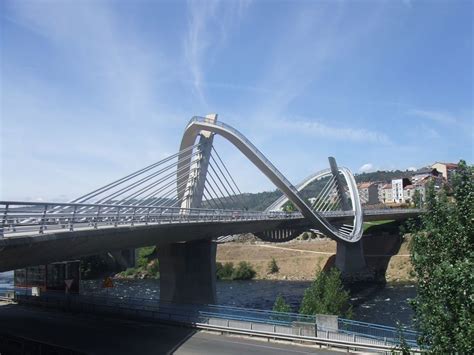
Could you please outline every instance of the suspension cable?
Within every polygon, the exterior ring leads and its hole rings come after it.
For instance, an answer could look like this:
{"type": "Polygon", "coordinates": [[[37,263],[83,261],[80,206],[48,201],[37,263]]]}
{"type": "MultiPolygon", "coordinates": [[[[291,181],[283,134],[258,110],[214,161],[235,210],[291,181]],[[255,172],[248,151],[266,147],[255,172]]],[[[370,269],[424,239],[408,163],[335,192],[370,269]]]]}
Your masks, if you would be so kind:
{"type": "MultiPolygon", "coordinates": [[[[231,195],[229,191],[227,189],[225,185],[222,181],[219,175],[215,170],[212,164],[210,162],[209,166],[210,166],[213,173],[215,174],[221,185],[224,189],[226,192],[228,196],[232,201],[232,203],[236,204],[238,207],[239,203],[235,198],[234,196],[236,196],[234,191],[234,195],[231,195]]],[[[225,180],[225,177],[224,178],[225,180]]]]}
{"type": "Polygon", "coordinates": [[[193,149],[199,145],[198,143],[185,149],[181,151],[159,161],[146,167],[132,173],[124,177],[106,185],[84,195],[77,198],[69,203],[78,203],[82,202],[83,203],[88,200],[116,186],[137,176],[152,169],[165,163],[180,155],[181,154],[193,149]]]}
{"type": "Polygon", "coordinates": [[[330,178],[324,187],[321,191],[316,198],[315,202],[312,207],[314,210],[318,210],[325,201],[325,196],[327,195],[328,191],[330,191],[332,187],[331,187],[335,180],[333,176],[332,178],[330,178]]]}
{"type": "MultiPolygon", "coordinates": [[[[235,182],[235,181],[224,163],[221,158],[217,151],[213,146],[212,149],[215,152],[218,159],[221,163],[227,173],[240,195],[242,195],[242,194],[238,186],[235,182]]],[[[211,156],[212,158],[212,155],[211,156]]]]}
{"type": "MultiPolygon", "coordinates": [[[[229,195],[226,197],[219,185],[214,178],[213,173],[210,173],[212,172],[208,170],[207,174],[215,185],[224,199],[226,200],[226,204],[229,204],[228,200],[229,201],[230,199],[230,205],[235,204],[235,200],[229,195]]],[[[217,175],[217,177],[219,180],[220,181],[219,177],[217,175]]],[[[228,191],[224,188],[228,194],[228,191]]],[[[212,168],[210,169],[214,171],[212,168]]]]}
{"type": "MultiPolygon", "coordinates": [[[[236,187],[239,192],[239,194],[236,193],[232,186],[232,184],[230,184],[224,173],[220,167],[218,162],[213,158],[212,154],[211,153],[211,158],[212,162],[214,162],[221,175],[224,179],[235,197],[239,196],[240,202],[242,205],[242,207],[245,207],[245,202],[241,193],[237,186],[236,187]]],[[[214,170],[213,168],[213,164],[210,164],[212,169],[214,170]]],[[[221,180],[221,185],[222,183],[225,189],[225,185],[224,185],[221,180]]],[[[218,177],[220,175],[215,172],[218,177]]],[[[227,193],[230,195],[230,193],[229,193],[226,188],[227,193]]],[[[217,155],[217,151],[213,150],[216,152],[217,155]]]]}

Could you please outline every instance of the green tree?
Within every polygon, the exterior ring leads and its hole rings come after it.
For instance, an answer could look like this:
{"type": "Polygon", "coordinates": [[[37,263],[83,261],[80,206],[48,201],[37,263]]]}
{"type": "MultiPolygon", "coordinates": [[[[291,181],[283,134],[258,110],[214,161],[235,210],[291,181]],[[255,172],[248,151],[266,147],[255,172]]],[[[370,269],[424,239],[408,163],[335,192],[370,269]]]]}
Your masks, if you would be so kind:
{"type": "Polygon", "coordinates": [[[241,261],[238,265],[234,270],[232,274],[232,279],[235,280],[247,280],[251,279],[255,277],[256,273],[251,264],[245,261],[241,261]]]}
{"type": "Polygon", "coordinates": [[[474,215],[474,168],[461,160],[454,178],[452,195],[448,196],[444,190],[436,194],[433,185],[428,186],[426,204],[427,212],[422,216],[419,229],[414,232],[411,249],[411,259],[418,282],[417,295],[412,303],[415,313],[415,322],[422,335],[420,341],[421,345],[429,346],[434,353],[449,353],[470,354],[474,353],[474,215]]]}
{"type": "Polygon", "coordinates": [[[397,325],[397,330],[398,344],[392,349],[391,354],[396,355],[394,354],[401,355],[409,355],[411,354],[411,350],[409,345],[406,340],[404,333],[404,330],[401,324],[397,320],[396,327],[397,325]]]}
{"type": "Polygon", "coordinates": [[[422,198],[421,194],[419,190],[415,190],[415,191],[413,195],[413,202],[415,207],[417,208],[421,208],[423,204],[422,198]]]}
{"type": "Polygon", "coordinates": [[[290,306],[285,300],[280,293],[277,297],[273,306],[273,311],[278,312],[284,312],[289,313],[291,312],[291,308],[290,306]]]}
{"type": "Polygon", "coordinates": [[[154,246],[148,246],[150,247],[145,247],[139,248],[136,250],[137,256],[137,267],[140,267],[145,268],[149,263],[156,255],[156,247],[154,246]]]}
{"type": "Polygon", "coordinates": [[[217,262],[216,265],[216,274],[218,279],[225,280],[231,280],[234,272],[234,266],[232,262],[228,262],[224,264],[217,262]]]}
{"type": "Polygon", "coordinates": [[[277,273],[279,272],[279,268],[277,264],[276,260],[273,256],[268,265],[268,272],[271,273],[277,273]]]}
{"type": "Polygon", "coordinates": [[[289,202],[286,202],[282,208],[283,211],[288,212],[294,212],[296,211],[296,207],[294,205],[291,201],[287,201],[289,202]]]}
{"type": "Polygon", "coordinates": [[[309,315],[322,314],[329,314],[350,317],[352,312],[349,302],[349,292],[344,290],[339,271],[335,268],[332,268],[326,272],[318,270],[318,274],[317,276],[309,288],[305,290],[302,302],[300,308],[300,313],[309,315]]]}

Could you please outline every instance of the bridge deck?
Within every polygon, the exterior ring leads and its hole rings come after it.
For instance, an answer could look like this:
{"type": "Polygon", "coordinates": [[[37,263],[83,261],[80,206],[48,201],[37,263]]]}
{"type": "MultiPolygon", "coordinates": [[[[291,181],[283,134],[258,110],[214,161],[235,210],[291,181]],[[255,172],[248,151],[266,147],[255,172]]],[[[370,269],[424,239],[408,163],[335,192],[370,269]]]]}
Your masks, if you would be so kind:
{"type": "MultiPolygon", "coordinates": [[[[271,218],[252,220],[200,221],[200,222],[140,224],[136,223],[134,225],[102,226],[96,228],[89,226],[77,227],[74,231],[58,228],[47,228],[43,234],[30,230],[23,233],[6,234],[4,238],[0,240],[0,271],[5,271],[23,267],[37,265],[57,261],[76,259],[81,256],[97,254],[103,252],[154,245],[159,245],[203,239],[214,238],[225,235],[244,233],[255,233],[267,230],[290,228],[311,228],[309,222],[303,217],[292,216],[291,218],[271,218]]],[[[417,210],[366,210],[364,220],[371,221],[386,219],[401,220],[417,216],[421,211],[417,210]]],[[[333,215],[326,218],[332,222],[341,223],[351,216],[333,215]]]]}

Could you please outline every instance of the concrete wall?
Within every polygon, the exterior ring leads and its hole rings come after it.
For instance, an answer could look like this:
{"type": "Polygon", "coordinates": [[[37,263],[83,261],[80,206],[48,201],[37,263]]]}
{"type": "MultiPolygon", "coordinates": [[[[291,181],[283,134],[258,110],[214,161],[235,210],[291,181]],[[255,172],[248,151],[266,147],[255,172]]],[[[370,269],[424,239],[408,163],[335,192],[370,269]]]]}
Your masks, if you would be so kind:
{"type": "Polygon", "coordinates": [[[364,255],[363,250],[362,239],[357,242],[353,243],[337,242],[337,248],[335,266],[340,270],[343,277],[353,273],[357,273],[366,269],[366,264],[364,255]]]}
{"type": "Polygon", "coordinates": [[[160,263],[160,301],[178,303],[197,304],[213,304],[217,303],[216,296],[216,269],[215,265],[216,253],[216,243],[209,239],[194,241],[183,243],[176,243],[158,247],[158,256],[160,263]]]}

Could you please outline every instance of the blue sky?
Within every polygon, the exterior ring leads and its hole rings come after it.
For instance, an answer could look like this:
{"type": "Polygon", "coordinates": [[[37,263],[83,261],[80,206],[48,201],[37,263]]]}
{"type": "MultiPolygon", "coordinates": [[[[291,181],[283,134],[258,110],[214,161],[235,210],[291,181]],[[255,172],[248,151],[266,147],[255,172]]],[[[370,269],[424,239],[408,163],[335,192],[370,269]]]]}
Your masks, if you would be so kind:
{"type": "MultiPolygon", "coordinates": [[[[473,5],[472,1],[199,1],[6,1],[0,2],[1,30],[1,199],[68,200],[177,151],[184,128],[191,116],[217,112],[221,120],[239,129],[294,183],[313,172],[327,167],[327,157],[331,155],[354,172],[424,166],[435,161],[455,162],[462,158],[473,162],[473,5]]],[[[218,138],[215,143],[242,189],[249,192],[273,189],[272,184],[226,142],[218,138]]]]}

